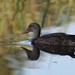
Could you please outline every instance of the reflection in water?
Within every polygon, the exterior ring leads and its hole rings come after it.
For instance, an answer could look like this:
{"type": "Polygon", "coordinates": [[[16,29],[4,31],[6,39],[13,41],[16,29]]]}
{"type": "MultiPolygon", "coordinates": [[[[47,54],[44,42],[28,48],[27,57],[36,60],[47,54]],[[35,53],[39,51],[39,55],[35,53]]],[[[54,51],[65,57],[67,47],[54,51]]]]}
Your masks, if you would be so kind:
{"type": "Polygon", "coordinates": [[[23,66],[22,62],[23,63],[25,59],[27,59],[25,55],[26,55],[23,49],[21,49],[21,46],[27,47],[27,48],[31,48],[31,42],[28,40],[24,41],[17,42],[5,43],[0,43],[0,74],[3,75],[15,75],[13,74],[15,70],[16,71],[20,71],[18,70],[23,66]],[[26,45],[27,46],[25,46],[25,45],[26,45]]]}

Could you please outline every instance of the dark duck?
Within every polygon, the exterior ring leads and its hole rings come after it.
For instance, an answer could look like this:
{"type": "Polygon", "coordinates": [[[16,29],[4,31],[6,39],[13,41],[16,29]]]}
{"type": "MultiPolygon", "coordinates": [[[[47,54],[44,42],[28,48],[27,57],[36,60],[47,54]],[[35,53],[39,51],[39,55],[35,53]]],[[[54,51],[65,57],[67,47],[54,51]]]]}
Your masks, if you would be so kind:
{"type": "Polygon", "coordinates": [[[52,54],[67,55],[72,56],[70,57],[75,58],[74,51],[75,53],[75,35],[71,35],[64,33],[53,33],[41,36],[40,37],[41,29],[41,28],[39,24],[37,23],[31,23],[29,26],[23,33],[24,34],[31,32],[33,32],[34,35],[31,43],[33,47],[33,51],[31,51],[23,47],[22,47],[25,51],[26,52],[29,59],[32,60],[37,60],[39,58],[40,54],[40,50],[44,51],[45,52],[51,53],[52,54]]]}

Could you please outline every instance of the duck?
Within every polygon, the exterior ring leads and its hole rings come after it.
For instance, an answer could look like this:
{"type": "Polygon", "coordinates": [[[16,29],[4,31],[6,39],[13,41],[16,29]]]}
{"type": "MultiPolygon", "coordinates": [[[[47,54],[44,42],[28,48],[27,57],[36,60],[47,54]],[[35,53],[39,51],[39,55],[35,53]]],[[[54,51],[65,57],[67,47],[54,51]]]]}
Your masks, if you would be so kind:
{"type": "Polygon", "coordinates": [[[30,23],[27,29],[25,29],[22,33],[22,34],[26,34],[30,32],[34,32],[32,33],[34,34],[32,40],[31,39],[31,43],[33,50],[32,51],[27,49],[28,48],[22,47],[21,48],[26,52],[28,59],[33,60],[37,60],[40,56],[40,50],[51,54],[60,55],[64,55],[62,56],[66,55],[71,56],[69,57],[75,58],[75,52],[74,54],[75,50],[75,35],[72,35],[60,32],[58,33],[52,33],[44,35],[41,36],[41,26],[37,23],[30,23]]]}

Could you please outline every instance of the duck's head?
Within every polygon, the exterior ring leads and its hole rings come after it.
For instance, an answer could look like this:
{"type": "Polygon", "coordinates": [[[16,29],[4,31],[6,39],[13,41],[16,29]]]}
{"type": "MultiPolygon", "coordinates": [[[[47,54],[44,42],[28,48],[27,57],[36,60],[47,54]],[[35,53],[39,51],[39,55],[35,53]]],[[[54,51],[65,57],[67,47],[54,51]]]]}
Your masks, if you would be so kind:
{"type": "Polygon", "coordinates": [[[22,34],[30,33],[28,32],[33,32],[34,35],[33,38],[36,38],[40,36],[40,29],[41,31],[40,26],[38,23],[31,23],[31,25],[30,23],[28,27],[22,34]]]}

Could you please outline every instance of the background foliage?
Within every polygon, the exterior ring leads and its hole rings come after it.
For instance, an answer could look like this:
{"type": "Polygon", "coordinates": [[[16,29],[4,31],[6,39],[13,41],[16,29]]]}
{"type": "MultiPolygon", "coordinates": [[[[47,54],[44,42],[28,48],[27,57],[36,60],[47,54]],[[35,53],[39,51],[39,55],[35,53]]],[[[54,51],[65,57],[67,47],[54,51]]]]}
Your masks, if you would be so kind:
{"type": "MultiPolygon", "coordinates": [[[[75,14],[75,8],[74,10],[75,6],[75,0],[0,0],[0,36],[3,36],[7,34],[11,34],[14,33],[14,34],[18,33],[26,27],[28,27],[26,26],[30,24],[28,23],[35,22],[39,22],[37,23],[41,24],[42,28],[44,26],[49,26],[56,23],[59,23],[61,19],[62,15],[66,15],[70,16],[71,15],[75,15],[74,12],[75,14]]],[[[65,19],[66,23],[69,19],[70,18],[65,18],[67,19],[63,18],[65,19]]]]}

